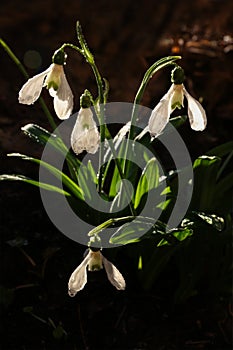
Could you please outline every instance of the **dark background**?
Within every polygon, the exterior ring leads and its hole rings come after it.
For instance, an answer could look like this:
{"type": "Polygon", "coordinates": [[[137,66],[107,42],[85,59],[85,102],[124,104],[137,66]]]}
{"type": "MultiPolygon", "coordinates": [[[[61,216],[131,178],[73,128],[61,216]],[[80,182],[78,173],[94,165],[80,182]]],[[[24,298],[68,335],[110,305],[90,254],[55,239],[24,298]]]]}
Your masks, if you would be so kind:
{"type": "MultiPolygon", "coordinates": [[[[209,309],[205,302],[171,307],[158,291],[147,293],[138,286],[130,269],[130,264],[124,264],[124,253],[117,255],[114,260],[126,278],[128,287],[126,292],[119,293],[113,289],[102,272],[89,276],[89,284],[74,300],[67,297],[67,282],[70,274],[80,262],[85,248],[71,241],[58,232],[49,221],[42,206],[38,190],[22,183],[0,183],[1,220],[0,224],[1,254],[1,348],[5,350],[12,349],[115,349],[119,350],[134,349],[213,349],[222,350],[231,348],[230,321],[223,322],[229,314],[225,309],[209,309]],[[53,323],[57,327],[60,322],[69,336],[55,340],[53,323]]],[[[33,75],[49,66],[53,52],[64,42],[76,43],[75,21],[80,20],[86,38],[102,74],[110,83],[109,102],[132,102],[144,73],[150,64],[161,57],[178,53],[183,57],[181,64],[186,74],[186,87],[195,98],[200,99],[207,112],[208,126],[202,134],[192,131],[187,122],[180,130],[192,157],[200,155],[215,146],[232,139],[232,122],[233,104],[232,100],[233,18],[233,4],[232,0],[160,1],[105,0],[91,1],[62,1],[48,0],[34,1],[1,1],[0,10],[1,35],[21,61],[25,63],[25,54],[30,50],[37,51],[42,62],[37,69],[28,68],[29,75],[33,75]]],[[[0,142],[1,152],[0,173],[19,173],[36,178],[38,169],[6,157],[8,152],[21,152],[39,157],[43,149],[21,133],[20,128],[31,121],[50,130],[47,120],[38,103],[31,107],[18,104],[18,92],[25,79],[7,55],[1,48],[0,103],[0,142]]],[[[86,87],[95,94],[95,83],[90,69],[81,57],[70,52],[67,63],[67,76],[75,96],[75,110],[79,110],[79,96],[86,87]]],[[[169,87],[169,70],[155,76],[149,84],[142,102],[145,106],[153,108],[169,87]]],[[[47,91],[43,95],[48,105],[52,107],[47,91]]]]}

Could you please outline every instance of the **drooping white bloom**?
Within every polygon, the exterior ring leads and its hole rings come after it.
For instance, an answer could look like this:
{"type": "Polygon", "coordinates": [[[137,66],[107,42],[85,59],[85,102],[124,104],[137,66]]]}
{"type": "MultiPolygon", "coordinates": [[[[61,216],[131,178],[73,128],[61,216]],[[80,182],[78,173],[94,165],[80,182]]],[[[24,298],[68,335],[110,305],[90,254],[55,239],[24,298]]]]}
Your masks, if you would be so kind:
{"type": "Polygon", "coordinates": [[[76,122],[71,135],[71,146],[73,150],[76,154],[80,154],[85,150],[89,153],[95,154],[98,149],[100,140],[100,136],[95,122],[93,118],[93,114],[90,108],[81,108],[79,111],[76,122]]]}
{"type": "Polygon", "coordinates": [[[172,84],[170,88],[153,110],[150,117],[148,125],[148,130],[153,137],[158,136],[162,132],[166,125],[169,121],[170,115],[175,108],[179,108],[183,107],[184,95],[187,99],[188,105],[188,116],[190,124],[192,129],[196,131],[201,131],[205,129],[207,122],[206,114],[204,109],[201,104],[188,93],[183,84],[172,84]]]}
{"type": "Polygon", "coordinates": [[[23,104],[31,105],[38,99],[41,93],[43,87],[47,87],[51,96],[54,98],[54,108],[58,118],[63,119],[67,119],[71,115],[73,108],[73,96],[72,92],[68,83],[64,72],[63,65],[52,63],[49,68],[42,72],[43,73],[38,74],[31,78],[24,84],[19,93],[19,102],[23,104]]]}
{"type": "Polygon", "coordinates": [[[116,267],[104,257],[100,251],[93,251],[89,249],[88,253],[82,262],[72,273],[68,283],[68,293],[71,297],[75,296],[77,292],[83,289],[87,282],[87,266],[89,271],[98,271],[104,267],[106,271],[108,279],[114,287],[118,290],[124,290],[126,286],[125,281],[122,275],[116,267]]]}

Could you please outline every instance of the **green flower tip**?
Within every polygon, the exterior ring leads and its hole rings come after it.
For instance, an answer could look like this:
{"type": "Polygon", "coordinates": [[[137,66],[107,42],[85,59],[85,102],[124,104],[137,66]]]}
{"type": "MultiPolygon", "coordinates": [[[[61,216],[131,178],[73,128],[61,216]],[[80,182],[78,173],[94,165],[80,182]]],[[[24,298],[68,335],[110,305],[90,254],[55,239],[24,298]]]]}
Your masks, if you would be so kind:
{"type": "Polygon", "coordinates": [[[177,101],[173,104],[171,105],[173,106],[171,106],[173,110],[177,108],[180,109],[183,107],[181,103],[178,101],[177,101]]]}
{"type": "Polygon", "coordinates": [[[55,50],[53,57],[52,56],[52,61],[54,64],[63,65],[65,64],[66,58],[67,56],[65,52],[63,52],[65,51],[60,49],[56,51],[55,50]]]}
{"type": "Polygon", "coordinates": [[[47,89],[50,90],[48,89],[52,89],[56,91],[57,91],[59,86],[58,87],[58,83],[57,85],[55,81],[49,81],[47,85],[47,89]]]}
{"type": "Polygon", "coordinates": [[[184,71],[180,66],[177,66],[172,70],[171,75],[171,82],[177,85],[183,84],[185,78],[184,71]]]}

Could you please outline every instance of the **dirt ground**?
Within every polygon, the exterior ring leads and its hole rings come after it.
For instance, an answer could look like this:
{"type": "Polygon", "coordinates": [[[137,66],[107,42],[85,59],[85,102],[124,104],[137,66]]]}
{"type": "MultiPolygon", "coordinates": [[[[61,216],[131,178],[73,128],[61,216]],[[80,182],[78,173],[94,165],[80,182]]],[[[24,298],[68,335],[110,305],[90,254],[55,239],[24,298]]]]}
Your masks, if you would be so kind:
{"type": "MultiPolygon", "coordinates": [[[[103,274],[99,277],[91,276],[91,282],[75,300],[67,296],[67,281],[73,267],[79,263],[85,248],[71,241],[58,232],[49,220],[43,208],[38,190],[21,183],[0,183],[1,220],[0,225],[0,237],[1,257],[0,279],[1,312],[0,345],[2,350],[50,350],[54,349],[77,350],[83,349],[148,350],[204,349],[231,350],[231,327],[228,310],[217,305],[215,309],[203,300],[196,304],[189,303],[178,307],[171,306],[166,298],[153,291],[146,293],[137,286],[122,260],[119,265],[126,275],[129,287],[127,291],[120,294],[109,286],[103,274]]],[[[186,123],[181,129],[181,134],[193,158],[222,143],[232,139],[233,111],[232,89],[233,73],[233,4],[232,0],[160,1],[147,0],[143,1],[121,0],[116,1],[94,0],[59,1],[51,0],[2,0],[0,7],[1,36],[25,65],[30,75],[49,66],[53,52],[64,42],[76,42],[75,24],[78,19],[81,23],[82,28],[100,70],[110,83],[109,102],[132,102],[144,73],[152,62],[166,55],[180,54],[183,58],[181,64],[186,74],[186,87],[194,97],[201,100],[207,112],[208,126],[204,132],[195,134],[186,123]],[[39,62],[36,68],[31,67],[27,59],[30,50],[36,51],[39,62]]],[[[0,173],[20,173],[34,177],[38,175],[36,168],[6,157],[6,153],[17,152],[40,156],[42,148],[22,134],[20,127],[32,122],[51,129],[38,103],[31,107],[18,104],[18,92],[25,80],[21,72],[0,47],[1,70],[0,79],[0,173]]],[[[69,53],[67,75],[75,97],[75,110],[79,110],[79,96],[86,87],[95,93],[94,79],[89,68],[79,56],[69,53]]],[[[145,106],[153,108],[169,86],[168,75],[164,74],[151,79],[142,102],[145,106]]],[[[42,92],[47,104],[52,107],[47,92],[42,92]]]]}

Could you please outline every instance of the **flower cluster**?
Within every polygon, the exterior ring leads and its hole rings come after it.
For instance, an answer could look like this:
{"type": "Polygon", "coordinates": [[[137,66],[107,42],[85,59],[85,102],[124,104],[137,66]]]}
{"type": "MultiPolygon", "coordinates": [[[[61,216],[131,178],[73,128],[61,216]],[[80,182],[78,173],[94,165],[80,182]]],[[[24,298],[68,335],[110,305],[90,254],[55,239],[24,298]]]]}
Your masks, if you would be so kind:
{"type": "MultiPolygon", "coordinates": [[[[65,119],[69,118],[73,110],[73,93],[67,81],[64,71],[64,67],[66,56],[63,52],[59,51],[53,55],[53,62],[50,67],[41,73],[36,75],[30,79],[24,84],[19,93],[19,102],[23,104],[32,105],[39,97],[43,87],[46,87],[53,98],[55,112],[59,119],[65,119]]],[[[93,114],[90,108],[81,108],[78,114],[77,120],[71,136],[71,144],[72,148],[76,154],[79,154],[85,150],[90,153],[94,153],[98,150],[100,137],[96,124],[93,118],[93,114]]]]}
{"type": "MultiPolygon", "coordinates": [[[[94,71],[97,82],[99,96],[95,101],[87,89],[80,99],[80,108],[71,136],[71,146],[75,154],[79,154],[85,151],[89,153],[96,153],[99,147],[100,140],[105,139],[105,132],[108,128],[101,128],[101,136],[100,136],[93,114],[91,107],[93,105],[97,116],[101,124],[102,117],[100,105],[106,102],[106,97],[108,90],[108,86],[106,80],[102,79],[94,62],[94,60],[81,34],[81,30],[78,30],[78,36],[82,50],[77,47],[76,48],[86,59],[90,64],[94,71]]],[[[137,136],[135,140],[139,138],[147,132],[149,132],[152,138],[156,137],[161,134],[169,121],[170,115],[175,109],[184,107],[184,97],[186,97],[188,104],[188,117],[192,130],[200,131],[205,129],[207,122],[205,111],[201,104],[186,91],[184,84],[184,73],[182,68],[176,65],[172,72],[171,80],[172,84],[170,88],[152,111],[147,126],[141,134],[137,136]]],[[[43,72],[34,76],[24,84],[19,93],[19,102],[28,105],[33,104],[39,97],[43,87],[46,87],[53,98],[55,112],[60,120],[69,118],[73,110],[73,94],[65,76],[64,67],[66,59],[66,55],[62,48],[56,52],[53,57],[52,64],[43,72]]],[[[87,282],[87,270],[92,271],[100,270],[104,267],[109,280],[114,287],[119,290],[124,290],[126,285],[124,278],[117,268],[103,256],[100,250],[94,250],[88,247],[88,253],[84,259],[71,275],[68,285],[68,292],[71,297],[75,296],[77,292],[83,289],[87,282]]],[[[150,79],[159,67],[153,64],[148,70],[136,96],[141,96],[149,79],[150,79]]],[[[131,127],[137,114],[133,112],[130,122],[124,126],[118,135],[120,140],[128,133],[130,140],[132,132],[131,127]]],[[[178,57],[171,58],[160,61],[161,67],[167,64],[174,64],[173,60],[180,58],[178,57]]],[[[99,192],[101,192],[101,176],[99,176],[99,192]]],[[[100,151],[100,160],[102,155],[100,151]]]]}

